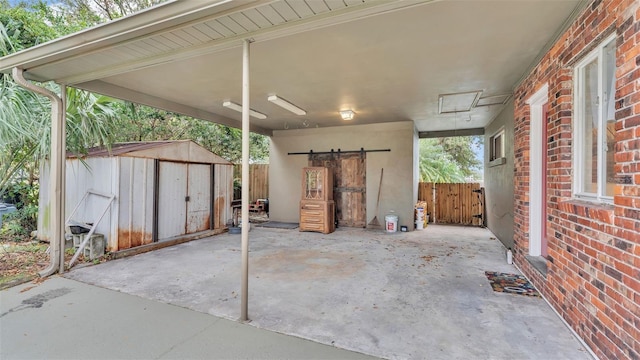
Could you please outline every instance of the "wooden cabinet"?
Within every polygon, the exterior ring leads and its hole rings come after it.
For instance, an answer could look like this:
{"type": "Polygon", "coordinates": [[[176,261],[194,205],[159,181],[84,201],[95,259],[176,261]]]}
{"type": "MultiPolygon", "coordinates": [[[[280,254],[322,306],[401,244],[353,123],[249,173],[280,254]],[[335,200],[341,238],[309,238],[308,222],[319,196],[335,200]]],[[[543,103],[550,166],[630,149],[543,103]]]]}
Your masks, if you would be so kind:
{"type": "Polygon", "coordinates": [[[325,233],[332,233],[335,229],[335,204],[333,200],[333,176],[330,168],[320,167],[303,167],[302,192],[300,207],[300,231],[315,231],[325,233]]]}
{"type": "Polygon", "coordinates": [[[334,221],[335,217],[335,204],[333,200],[325,201],[318,201],[302,200],[300,206],[300,231],[312,231],[321,232],[326,234],[335,231],[335,225],[334,221]]]}
{"type": "Polygon", "coordinates": [[[303,167],[302,189],[301,200],[307,200],[326,201],[333,200],[333,174],[330,168],[323,167],[303,167]]]}

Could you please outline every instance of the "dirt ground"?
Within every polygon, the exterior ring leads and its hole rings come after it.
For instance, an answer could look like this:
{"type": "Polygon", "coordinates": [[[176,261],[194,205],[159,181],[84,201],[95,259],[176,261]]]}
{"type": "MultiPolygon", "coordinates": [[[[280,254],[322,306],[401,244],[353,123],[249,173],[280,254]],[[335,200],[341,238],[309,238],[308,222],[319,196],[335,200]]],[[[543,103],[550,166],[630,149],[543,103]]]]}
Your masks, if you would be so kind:
{"type": "MultiPolygon", "coordinates": [[[[49,255],[47,251],[49,244],[35,240],[29,240],[25,241],[0,241],[0,290],[26,282],[33,280],[37,282],[39,280],[38,273],[46,268],[49,262],[49,255]]],[[[73,252],[67,249],[65,253],[65,262],[68,263],[73,256],[73,252]]],[[[107,253],[103,258],[94,260],[94,264],[106,261],[110,258],[107,253]]],[[[79,255],[77,262],[79,264],[86,263],[83,255],[79,255]]]]}
{"type": "MultiPolygon", "coordinates": [[[[0,289],[2,289],[29,281],[38,279],[38,272],[46,268],[50,259],[47,251],[49,244],[35,240],[30,240],[26,238],[19,241],[11,241],[7,239],[0,239],[0,289]]],[[[250,223],[263,223],[269,221],[266,212],[250,213],[250,223]]],[[[100,259],[92,261],[96,264],[110,260],[110,256],[107,254],[100,259]]],[[[65,254],[65,261],[68,263],[73,255],[68,249],[65,254]]],[[[78,263],[86,263],[82,254],[78,259],[78,263]]]]}
{"type": "Polygon", "coordinates": [[[0,289],[7,287],[14,283],[21,283],[37,277],[37,273],[45,268],[48,262],[48,255],[46,252],[48,244],[35,241],[26,241],[24,242],[2,242],[0,248],[0,289]]]}

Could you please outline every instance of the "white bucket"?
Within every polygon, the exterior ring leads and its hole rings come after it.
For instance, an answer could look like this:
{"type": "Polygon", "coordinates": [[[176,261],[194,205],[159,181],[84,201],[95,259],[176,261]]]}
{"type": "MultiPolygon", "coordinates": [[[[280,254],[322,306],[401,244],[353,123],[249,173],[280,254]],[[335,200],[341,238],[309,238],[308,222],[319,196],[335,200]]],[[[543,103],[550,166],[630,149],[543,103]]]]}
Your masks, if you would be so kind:
{"type": "Polygon", "coordinates": [[[394,215],[386,215],[385,218],[385,228],[387,232],[397,232],[398,226],[398,216],[394,215]]]}
{"type": "Polygon", "coordinates": [[[416,220],[416,230],[423,230],[424,228],[424,220],[416,220]]]}
{"type": "Polygon", "coordinates": [[[419,221],[424,221],[425,217],[425,215],[424,208],[420,207],[419,207],[417,208],[416,209],[416,220],[419,221]]]}

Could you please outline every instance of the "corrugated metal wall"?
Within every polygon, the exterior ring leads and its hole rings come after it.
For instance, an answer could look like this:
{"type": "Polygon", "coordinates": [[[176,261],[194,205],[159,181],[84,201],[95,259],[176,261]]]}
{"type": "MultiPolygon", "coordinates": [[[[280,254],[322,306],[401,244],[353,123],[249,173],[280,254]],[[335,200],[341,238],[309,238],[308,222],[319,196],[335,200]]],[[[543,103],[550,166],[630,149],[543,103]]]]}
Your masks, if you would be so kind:
{"type": "MultiPolygon", "coordinates": [[[[151,243],[153,239],[154,188],[155,159],[122,157],[84,159],[88,167],[76,159],[67,159],[66,198],[65,221],[88,189],[117,195],[110,209],[98,226],[95,232],[106,235],[108,243],[108,250],[113,251],[151,243]]],[[[214,164],[214,183],[211,187],[211,164],[190,164],[160,161],[159,198],[159,239],[177,236],[203,229],[207,218],[214,216],[213,221],[214,229],[224,228],[228,220],[232,219],[231,204],[233,193],[233,165],[214,164]],[[191,182],[196,202],[191,205],[191,213],[199,219],[190,227],[186,226],[187,208],[185,201],[187,182],[187,171],[188,167],[193,167],[191,182]],[[214,210],[213,215],[206,211],[207,207],[214,210]],[[173,177],[184,177],[179,182],[173,177]],[[209,191],[213,189],[213,200],[209,191]],[[168,229],[169,224],[174,228],[168,229]]],[[[40,178],[41,188],[40,192],[38,224],[38,239],[50,240],[49,208],[49,173],[48,164],[44,163],[41,169],[40,178]]],[[[103,197],[90,196],[78,210],[73,219],[82,222],[93,222],[99,216],[107,201],[103,197]]]]}
{"type": "MultiPolygon", "coordinates": [[[[85,160],[86,166],[77,159],[67,159],[65,220],[69,218],[70,214],[89,188],[106,193],[114,193],[117,184],[113,174],[117,171],[115,158],[91,158],[85,160]]],[[[39,197],[38,232],[38,238],[44,240],[50,240],[50,226],[49,222],[50,204],[49,181],[50,175],[48,162],[44,162],[40,174],[40,181],[41,187],[39,197]]],[[[92,223],[97,219],[107,202],[104,198],[96,196],[89,196],[83,205],[79,207],[74,216],[74,220],[87,223],[92,223]]],[[[116,235],[111,232],[111,219],[117,218],[116,206],[112,206],[110,210],[104,217],[97,227],[96,232],[112,238],[116,235]]]]}
{"type": "Polygon", "coordinates": [[[162,240],[184,234],[186,233],[186,211],[185,196],[187,196],[187,176],[188,164],[183,163],[159,161],[159,205],[158,214],[158,239],[162,240]]]}
{"type": "Polygon", "coordinates": [[[214,201],[213,205],[214,211],[214,228],[217,229],[225,227],[228,220],[232,219],[231,201],[233,200],[233,165],[226,165],[216,164],[214,167],[214,201]]]}
{"type": "Polygon", "coordinates": [[[116,228],[117,240],[114,244],[119,250],[151,243],[153,239],[154,173],[154,159],[126,157],[118,157],[119,163],[119,196],[117,200],[118,206],[118,224],[116,228]]]}

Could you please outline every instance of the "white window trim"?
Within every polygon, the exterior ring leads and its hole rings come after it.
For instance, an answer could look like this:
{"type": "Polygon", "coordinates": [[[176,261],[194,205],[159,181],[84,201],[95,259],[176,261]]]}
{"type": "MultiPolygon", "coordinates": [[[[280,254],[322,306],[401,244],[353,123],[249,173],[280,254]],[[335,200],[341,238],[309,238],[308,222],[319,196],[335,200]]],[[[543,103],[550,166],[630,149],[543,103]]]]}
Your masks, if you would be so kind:
{"type": "Polygon", "coordinates": [[[493,161],[498,160],[502,158],[505,158],[505,128],[503,127],[490,136],[490,153],[489,151],[490,160],[493,161]],[[494,149],[495,144],[494,142],[496,137],[499,137],[497,136],[502,136],[500,147],[501,147],[501,151],[500,152],[501,156],[499,157],[494,157],[495,153],[495,147],[494,149]]]}
{"type": "Polygon", "coordinates": [[[542,195],[542,185],[545,180],[545,174],[542,174],[542,161],[546,161],[541,155],[543,143],[545,137],[542,133],[543,125],[543,107],[548,101],[548,83],[546,83],[533,95],[526,102],[530,107],[530,123],[529,170],[529,255],[534,256],[541,256],[542,242],[541,244],[542,233],[541,229],[542,225],[542,206],[546,206],[541,199],[542,195]]]}
{"type": "Polygon", "coordinates": [[[599,106],[598,132],[600,137],[597,141],[598,160],[597,167],[597,193],[587,193],[583,191],[584,176],[581,170],[584,167],[582,154],[584,142],[583,133],[584,124],[582,110],[583,112],[582,100],[584,99],[581,82],[585,65],[597,58],[599,59],[598,66],[598,94],[603,94],[603,57],[604,49],[611,41],[615,41],[616,34],[612,34],[606,38],[594,49],[575,65],[573,74],[574,80],[573,125],[573,179],[573,196],[578,199],[604,203],[613,203],[613,197],[609,196],[605,196],[606,178],[606,165],[606,153],[604,150],[605,143],[602,141],[601,137],[606,135],[606,126],[602,126],[605,118],[604,100],[600,99],[599,106]]]}

